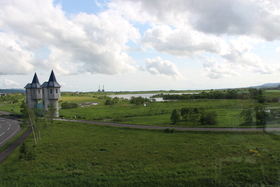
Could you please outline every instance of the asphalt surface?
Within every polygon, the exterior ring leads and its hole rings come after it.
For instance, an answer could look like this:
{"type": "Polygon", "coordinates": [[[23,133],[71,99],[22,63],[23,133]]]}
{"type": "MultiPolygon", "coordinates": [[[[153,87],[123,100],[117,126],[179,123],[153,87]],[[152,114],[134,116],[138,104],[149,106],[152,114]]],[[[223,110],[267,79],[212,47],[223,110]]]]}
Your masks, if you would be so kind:
{"type": "Polygon", "coordinates": [[[21,131],[21,129],[18,121],[8,117],[0,117],[0,147],[1,147],[7,143],[7,142],[21,131]]]}
{"type": "Polygon", "coordinates": [[[0,154],[0,163],[9,155],[25,140],[30,134],[32,132],[31,129],[26,130],[16,141],[15,141],[8,147],[2,152],[0,154]]]}
{"type": "Polygon", "coordinates": [[[270,131],[280,131],[280,128],[268,128],[264,129],[262,128],[201,128],[183,127],[177,127],[169,126],[171,127],[155,126],[138,125],[126,124],[116,123],[106,122],[94,121],[78,120],[60,119],[56,119],[54,120],[62,121],[77,122],[84,123],[88,123],[92,124],[109,126],[122,127],[134,128],[143,129],[152,129],[163,130],[169,128],[177,130],[186,131],[265,131],[263,130],[270,131]]]}

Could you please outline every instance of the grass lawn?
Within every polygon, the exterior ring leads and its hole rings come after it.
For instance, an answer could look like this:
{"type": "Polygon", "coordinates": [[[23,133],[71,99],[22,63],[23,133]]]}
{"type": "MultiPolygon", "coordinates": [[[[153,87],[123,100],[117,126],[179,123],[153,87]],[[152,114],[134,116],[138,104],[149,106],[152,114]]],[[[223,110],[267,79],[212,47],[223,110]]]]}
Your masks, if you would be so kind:
{"type": "Polygon", "coordinates": [[[25,141],[28,147],[35,150],[37,157],[32,161],[18,160],[19,151],[18,147],[5,161],[0,164],[0,186],[95,186],[218,186],[248,186],[257,185],[274,186],[279,184],[280,162],[280,136],[269,134],[250,132],[187,132],[163,133],[165,131],[145,130],[100,126],[88,124],[69,122],[56,122],[48,128],[42,131],[42,139],[34,149],[32,135],[25,141]]]}

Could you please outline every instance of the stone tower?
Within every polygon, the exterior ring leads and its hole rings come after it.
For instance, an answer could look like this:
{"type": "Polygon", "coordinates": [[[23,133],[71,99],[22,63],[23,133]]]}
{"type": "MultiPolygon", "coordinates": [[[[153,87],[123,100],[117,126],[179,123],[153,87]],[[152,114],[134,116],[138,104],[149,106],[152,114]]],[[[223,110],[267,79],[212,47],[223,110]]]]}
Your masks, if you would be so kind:
{"type": "Polygon", "coordinates": [[[57,117],[59,116],[58,107],[58,100],[60,97],[60,86],[57,81],[53,71],[52,71],[48,82],[44,82],[41,86],[40,84],[37,76],[35,72],[35,74],[32,83],[29,83],[25,86],[26,90],[26,103],[31,109],[36,108],[41,108],[47,111],[49,109],[49,105],[52,104],[56,111],[53,115],[53,117],[57,117]]]}
{"type": "Polygon", "coordinates": [[[58,109],[58,100],[60,97],[60,87],[61,87],[56,80],[56,78],[53,71],[52,71],[48,82],[44,82],[41,87],[42,87],[42,92],[43,106],[45,110],[48,110],[49,105],[52,104],[56,109],[55,115],[54,113],[53,115],[54,117],[58,117],[59,116],[58,109]]]}
{"type": "Polygon", "coordinates": [[[28,83],[25,87],[26,91],[26,103],[31,109],[36,108],[42,108],[42,101],[41,103],[42,97],[42,91],[41,86],[38,79],[37,74],[35,73],[33,78],[32,83],[28,83]]]}

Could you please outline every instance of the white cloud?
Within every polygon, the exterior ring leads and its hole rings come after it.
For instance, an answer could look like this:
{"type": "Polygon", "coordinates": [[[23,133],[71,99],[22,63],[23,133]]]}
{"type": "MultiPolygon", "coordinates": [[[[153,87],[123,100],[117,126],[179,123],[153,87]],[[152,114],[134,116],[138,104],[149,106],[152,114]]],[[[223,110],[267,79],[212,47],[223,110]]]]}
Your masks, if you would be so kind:
{"type": "Polygon", "coordinates": [[[280,46],[278,47],[277,47],[275,51],[278,52],[280,52],[280,46]]]}
{"type": "Polygon", "coordinates": [[[0,69],[0,75],[15,74],[25,74],[30,72],[34,70],[34,66],[32,62],[34,58],[34,54],[32,52],[25,50],[19,42],[17,42],[17,38],[14,36],[10,34],[2,33],[0,31],[0,52],[1,56],[0,63],[1,68],[0,69]]]}
{"type": "Polygon", "coordinates": [[[146,60],[146,64],[144,69],[152,74],[157,75],[165,76],[166,77],[170,77],[176,79],[182,79],[183,77],[178,70],[175,64],[167,60],[164,60],[159,57],[157,57],[152,59],[148,58],[146,60]]]}
{"type": "Polygon", "coordinates": [[[240,76],[240,75],[235,69],[236,67],[231,64],[227,63],[220,63],[216,60],[213,58],[207,58],[203,63],[203,69],[207,77],[211,78],[212,79],[216,79],[229,77],[236,76],[240,76]]]}
{"type": "Polygon", "coordinates": [[[3,84],[2,82],[2,87],[5,88],[21,88],[20,84],[14,81],[6,79],[5,78],[3,84]]]}
{"type": "Polygon", "coordinates": [[[170,27],[166,25],[158,25],[147,31],[144,36],[143,41],[143,45],[154,49],[158,51],[178,56],[183,56],[188,57],[205,52],[220,54],[224,54],[228,50],[228,46],[226,42],[220,38],[213,35],[206,35],[200,32],[195,31],[187,28],[183,29],[174,29],[174,30],[170,27]]]}
{"type": "Polygon", "coordinates": [[[141,16],[149,19],[145,20],[152,25],[157,24],[166,24],[171,25],[177,28],[185,27],[187,25],[201,32],[219,35],[225,34],[234,36],[239,35],[244,35],[257,36],[267,40],[276,40],[280,39],[280,3],[276,0],[267,1],[263,0],[252,0],[248,1],[238,0],[213,0],[209,1],[199,0],[194,1],[192,0],[167,0],[163,1],[159,0],[113,0],[118,4],[113,7],[120,9],[123,6],[129,6],[132,2],[137,4],[137,8],[134,9],[134,16],[132,12],[123,11],[123,15],[128,15],[133,19],[141,20],[141,16]]]}
{"type": "Polygon", "coordinates": [[[43,60],[35,60],[37,67],[47,67],[50,69],[54,69],[62,74],[73,74],[83,72],[110,74],[115,74],[133,72],[137,69],[132,65],[134,61],[127,53],[129,48],[126,43],[130,41],[136,42],[140,36],[139,31],[120,15],[112,10],[105,11],[97,15],[81,13],[72,16],[68,19],[59,5],[54,6],[51,0],[35,1],[30,0],[22,2],[22,1],[11,0],[11,1],[0,2],[0,28],[5,32],[12,33],[18,36],[22,48],[27,51],[36,50],[47,47],[50,52],[49,56],[43,60]]]}

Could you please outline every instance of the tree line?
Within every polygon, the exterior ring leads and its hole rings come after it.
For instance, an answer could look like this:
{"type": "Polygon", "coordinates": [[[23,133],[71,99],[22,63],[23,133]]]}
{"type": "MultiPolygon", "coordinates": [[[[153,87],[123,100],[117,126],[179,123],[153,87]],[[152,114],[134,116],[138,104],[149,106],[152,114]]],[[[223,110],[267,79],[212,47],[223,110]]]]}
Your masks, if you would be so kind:
{"type": "Polygon", "coordinates": [[[170,119],[174,125],[175,124],[181,120],[181,117],[185,122],[190,123],[191,123],[194,125],[198,124],[199,123],[203,125],[216,125],[217,123],[217,113],[214,111],[204,111],[206,110],[202,107],[198,108],[197,107],[193,108],[189,107],[182,107],[180,110],[176,109],[173,110],[170,119]]]}
{"type": "Polygon", "coordinates": [[[15,103],[19,103],[20,101],[25,99],[25,94],[18,93],[14,93],[12,94],[11,94],[0,96],[0,102],[4,102],[15,103]]]}
{"type": "Polygon", "coordinates": [[[235,89],[221,90],[211,90],[210,92],[206,92],[204,91],[200,93],[188,94],[183,94],[179,95],[177,94],[169,95],[171,94],[165,95],[157,95],[154,97],[158,96],[162,96],[164,100],[183,100],[202,99],[253,99],[258,100],[259,103],[270,102],[278,102],[278,98],[277,97],[273,98],[266,98],[264,95],[265,90],[252,88],[247,90],[249,91],[245,92],[241,92],[235,89]]]}

